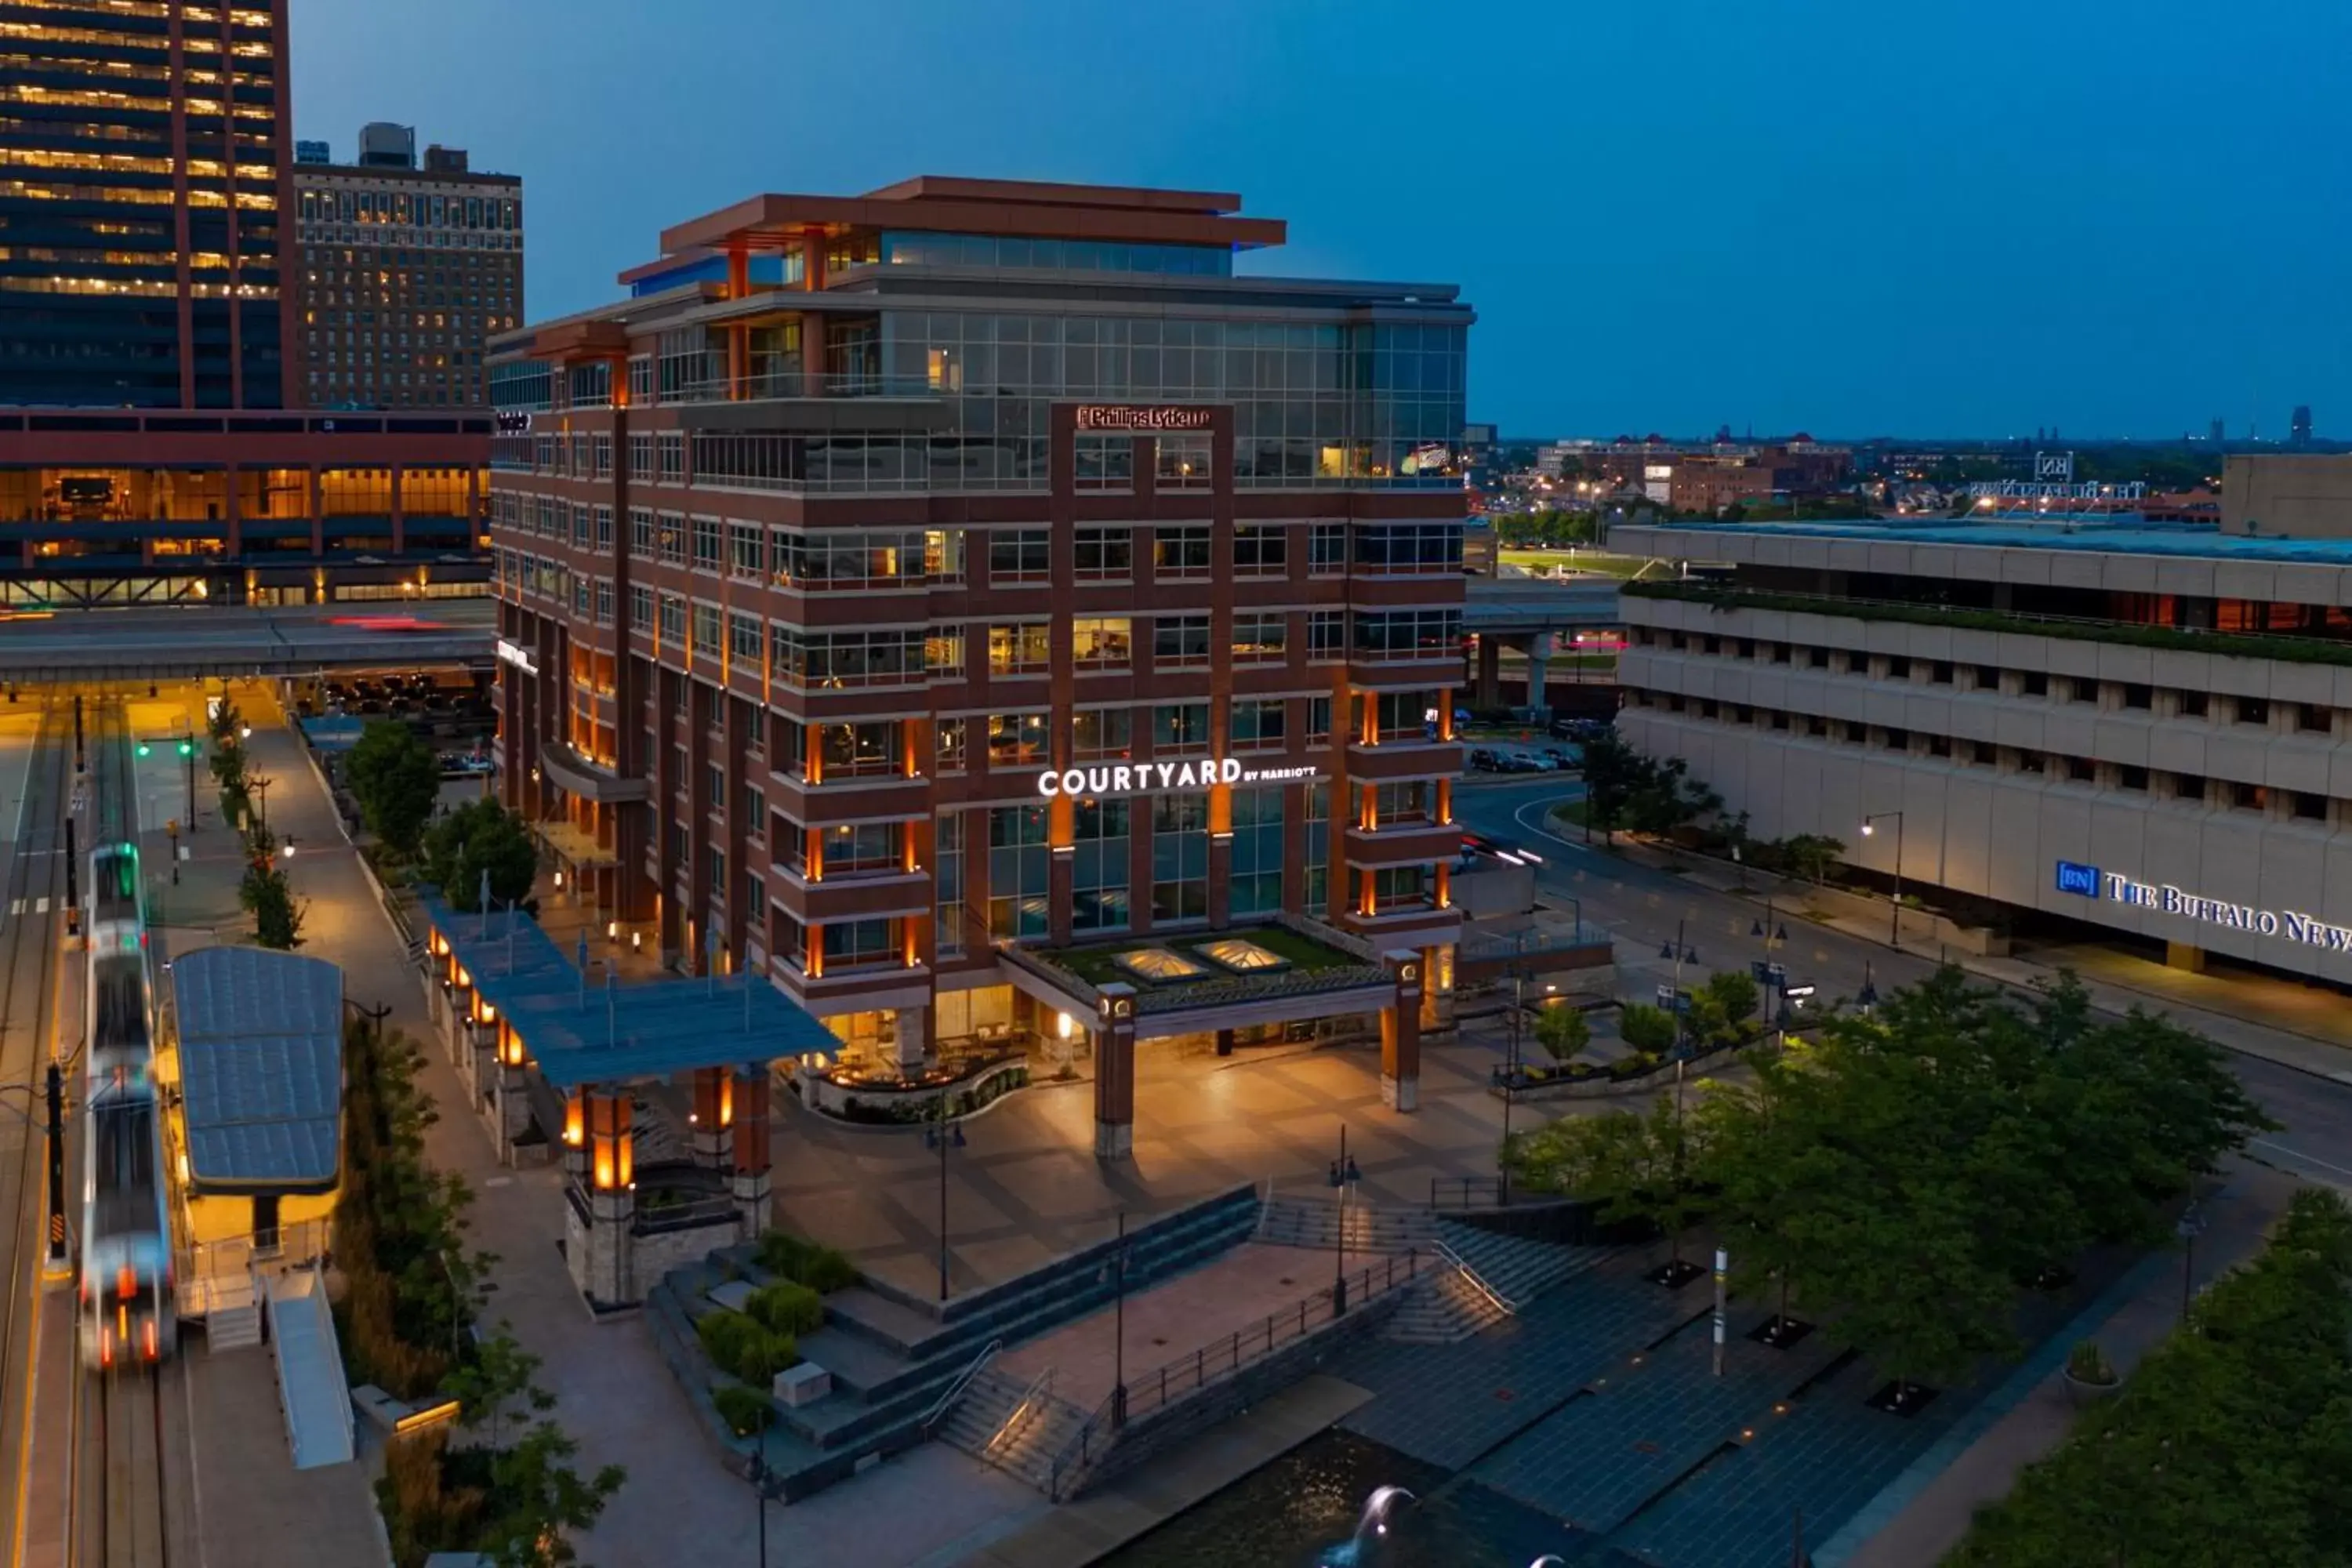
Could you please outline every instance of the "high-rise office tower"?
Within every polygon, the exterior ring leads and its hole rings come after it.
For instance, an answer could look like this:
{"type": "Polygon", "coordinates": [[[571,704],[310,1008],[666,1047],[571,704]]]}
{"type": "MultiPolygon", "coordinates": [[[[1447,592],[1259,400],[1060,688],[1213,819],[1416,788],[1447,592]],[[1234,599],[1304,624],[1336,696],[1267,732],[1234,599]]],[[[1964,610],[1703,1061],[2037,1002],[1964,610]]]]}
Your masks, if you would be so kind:
{"type": "Polygon", "coordinates": [[[0,45],[0,155],[12,168],[0,185],[0,226],[6,229],[5,259],[0,259],[0,403],[217,408],[283,406],[288,397],[282,268],[292,153],[286,90],[286,0],[214,5],[171,0],[53,2],[7,5],[13,21],[0,45]]]}
{"type": "Polygon", "coordinates": [[[2295,447],[2305,447],[2311,443],[2313,436],[2312,414],[2309,405],[2295,405],[2290,416],[2289,444],[2295,447]]]}
{"type": "Polygon", "coordinates": [[[523,240],[520,179],[513,175],[471,172],[465,150],[428,146],[422,169],[391,143],[390,131],[415,141],[409,128],[372,125],[362,130],[360,163],[303,163],[296,171],[299,259],[294,281],[303,400],[311,407],[365,408],[481,406],[488,403],[484,352],[490,334],[517,327],[523,309],[523,240]]]}

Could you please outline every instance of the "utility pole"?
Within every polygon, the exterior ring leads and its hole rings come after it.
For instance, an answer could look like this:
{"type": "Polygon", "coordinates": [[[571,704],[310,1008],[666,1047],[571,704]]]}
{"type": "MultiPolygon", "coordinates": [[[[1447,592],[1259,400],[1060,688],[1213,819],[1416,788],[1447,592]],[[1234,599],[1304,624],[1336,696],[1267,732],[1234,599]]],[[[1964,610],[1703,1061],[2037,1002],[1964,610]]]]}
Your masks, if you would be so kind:
{"type": "Polygon", "coordinates": [[[66,1215],[63,1101],[63,1076],[60,1065],[53,1059],[47,1068],[47,1120],[48,1178],[48,1262],[52,1268],[61,1268],[67,1261],[67,1219],[66,1215]]]}

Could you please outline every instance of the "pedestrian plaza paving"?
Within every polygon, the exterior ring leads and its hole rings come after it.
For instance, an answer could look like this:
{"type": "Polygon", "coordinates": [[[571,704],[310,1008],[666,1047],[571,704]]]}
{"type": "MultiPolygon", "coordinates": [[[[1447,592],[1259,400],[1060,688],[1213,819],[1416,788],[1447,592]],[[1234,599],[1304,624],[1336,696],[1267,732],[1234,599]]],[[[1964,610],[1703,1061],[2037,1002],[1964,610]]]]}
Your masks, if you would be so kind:
{"type": "MultiPolygon", "coordinates": [[[[1713,1373],[1712,1292],[1705,1278],[1671,1291],[1647,1278],[1664,1249],[1627,1250],[1523,1305],[1519,1314],[1454,1345],[1367,1343],[1345,1354],[1330,1370],[1376,1394],[1341,1426],[1451,1475],[1439,1496],[1493,1500],[1567,1525],[1574,1549],[1554,1546],[1573,1563],[1677,1568],[1772,1568],[1790,1561],[1793,1537],[1817,1550],[1971,1415],[2014,1396],[2021,1381],[1997,1364],[1905,1417],[1869,1405],[1889,1376],[1818,1330],[1781,1351],[1747,1337],[1770,1317],[1769,1306],[1735,1303],[1727,1318],[1725,1375],[1713,1373]]],[[[2032,1297],[2020,1310],[2018,1331],[2040,1362],[2059,1352],[2070,1325],[2133,1261],[2120,1253],[2098,1255],[2067,1290],[2032,1297]]]]}

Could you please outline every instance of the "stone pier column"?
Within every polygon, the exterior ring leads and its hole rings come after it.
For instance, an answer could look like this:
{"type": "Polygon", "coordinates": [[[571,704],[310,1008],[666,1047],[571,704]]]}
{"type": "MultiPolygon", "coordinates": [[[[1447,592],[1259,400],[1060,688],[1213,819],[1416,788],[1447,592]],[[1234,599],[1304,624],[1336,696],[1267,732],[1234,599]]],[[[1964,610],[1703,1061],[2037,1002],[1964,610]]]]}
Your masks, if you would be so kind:
{"type": "Polygon", "coordinates": [[[484,1026],[484,1032],[489,1038],[496,1076],[496,1112],[500,1163],[514,1164],[516,1142],[528,1129],[532,1119],[525,1075],[523,1041],[509,1021],[501,1019],[484,1026]]]}
{"type": "Polygon", "coordinates": [[[588,1177],[585,1218],[573,1209],[568,1231],[567,1258],[575,1285],[592,1302],[615,1304],[636,1300],[632,1254],[635,1209],[632,1104],[625,1088],[593,1088],[585,1096],[588,1177]]]}
{"type": "Polygon", "coordinates": [[[1478,635],[1478,666],[1475,705],[1484,710],[1500,707],[1500,667],[1501,643],[1490,632],[1478,635]]]}
{"type": "Polygon", "coordinates": [[[1404,1113],[1417,1110],[1420,1056],[1421,1004],[1424,983],[1422,955],[1415,950],[1399,950],[1382,953],[1382,963],[1394,979],[1395,997],[1381,1012],[1381,1094],[1384,1106],[1404,1113]]]}
{"type": "Polygon", "coordinates": [[[1544,691],[1548,663],[1553,650],[1553,638],[1550,633],[1538,633],[1530,638],[1528,651],[1528,669],[1527,683],[1527,704],[1534,717],[1540,719],[1547,710],[1544,691]]]}
{"type": "Polygon", "coordinates": [[[912,1072],[922,1068],[929,1051],[930,1038],[930,1009],[923,1006],[901,1006],[896,1012],[894,1049],[896,1065],[903,1070],[912,1072]]]}
{"type": "Polygon", "coordinates": [[[588,1186],[588,1154],[586,1138],[586,1096],[583,1090],[576,1087],[567,1092],[564,1126],[562,1132],[562,1165],[567,1177],[584,1193],[588,1186]]]}
{"type": "Polygon", "coordinates": [[[1096,1152],[1099,1161],[1125,1160],[1131,1157],[1134,1109],[1136,1025],[1135,988],[1118,982],[1099,986],[1100,999],[1094,1030],[1096,1051],[1096,1152]]]}
{"type": "Polygon", "coordinates": [[[744,1240],[754,1239],[769,1226],[772,1214],[771,1074],[767,1063],[746,1064],[733,1075],[734,1115],[731,1141],[733,1194],[744,1240]]]}
{"type": "Polygon", "coordinates": [[[728,1068],[715,1067],[692,1069],[692,1123],[691,1155],[696,1165],[711,1169],[725,1169],[729,1162],[728,1150],[732,1107],[732,1089],[728,1068]]]}

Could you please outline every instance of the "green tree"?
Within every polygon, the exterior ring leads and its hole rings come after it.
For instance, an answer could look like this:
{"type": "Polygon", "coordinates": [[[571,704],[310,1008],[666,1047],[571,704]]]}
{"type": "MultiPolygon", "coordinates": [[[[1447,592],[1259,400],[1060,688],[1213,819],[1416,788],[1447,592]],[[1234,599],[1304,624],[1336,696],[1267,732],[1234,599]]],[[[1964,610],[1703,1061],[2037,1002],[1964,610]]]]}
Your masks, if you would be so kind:
{"type": "Polygon", "coordinates": [[[1661,1057],[1673,1048],[1679,1036],[1678,1021],[1673,1014],[1662,1008],[1641,1003],[1626,1003],[1620,1007],[1619,1036],[1629,1048],[1648,1056],[1661,1057]]]}
{"type": "Polygon", "coordinates": [[[1692,1036],[1710,1045],[1727,1045],[1745,1037],[1748,1022],[1758,1015],[1760,1005],[1760,991],[1748,973],[1729,970],[1714,973],[1694,991],[1690,1026],[1692,1036]]]}
{"type": "Polygon", "coordinates": [[[1570,1005],[1559,1005],[1539,1009],[1534,1030],[1537,1040],[1556,1061],[1565,1065],[1591,1044],[1591,1026],[1581,1009],[1570,1005]]]}
{"type": "Polygon", "coordinates": [[[1607,835],[1623,825],[1631,800],[1648,776],[1648,760],[1617,737],[1612,731],[1598,734],[1582,743],[1581,761],[1586,797],[1585,818],[1589,831],[1595,826],[1607,835]]]}
{"type": "Polygon", "coordinates": [[[239,736],[243,724],[242,716],[232,702],[225,695],[211,710],[207,721],[207,731],[215,743],[239,736]]]}
{"type": "Polygon", "coordinates": [[[1780,847],[1782,861],[1791,875],[1820,884],[1845,850],[1846,845],[1836,837],[1801,833],[1782,841],[1780,847]]]}
{"type": "Polygon", "coordinates": [[[1568,1115],[1513,1142],[1503,1155],[1514,1184],[1527,1191],[1553,1193],[1593,1202],[1598,1216],[1606,1223],[1643,1222],[1670,1237],[1672,1257],[1678,1262],[1682,1235],[1706,1213],[1706,1199],[1698,1183],[1704,1127],[1685,1115],[1674,1093],[1660,1093],[1647,1113],[1615,1110],[1592,1116],[1568,1115]]]}
{"type": "Polygon", "coordinates": [[[369,722],[344,762],[344,773],[371,833],[396,854],[405,858],[415,854],[441,788],[439,763],[435,752],[402,721],[379,720],[369,722]]]}
{"type": "Polygon", "coordinates": [[[256,942],[262,947],[288,952],[300,945],[306,907],[296,904],[285,874],[266,856],[252,861],[239,888],[239,902],[254,917],[256,942]]]}
{"type": "Polygon", "coordinates": [[[476,1548],[500,1568],[552,1568],[579,1561],[568,1535],[592,1526],[626,1479],[622,1467],[607,1465],[584,1480],[572,1466],[579,1446],[550,1420],[533,1424],[516,1444],[495,1454],[491,1465],[491,1510],[476,1548]]]}
{"type": "Polygon", "coordinates": [[[460,1401],[460,1422],[477,1432],[487,1426],[488,1447],[499,1447],[507,1417],[518,1408],[541,1415],[553,1409],[555,1398],[534,1382],[542,1360],[524,1351],[509,1333],[504,1331],[482,1342],[446,1378],[443,1391],[460,1401]]]}
{"type": "Polygon", "coordinates": [[[488,872],[490,898],[495,905],[527,900],[537,874],[537,853],[523,817],[487,796],[466,803],[434,823],[423,835],[422,847],[426,878],[439,887],[445,899],[454,909],[471,910],[478,906],[483,872],[488,872]]]}

